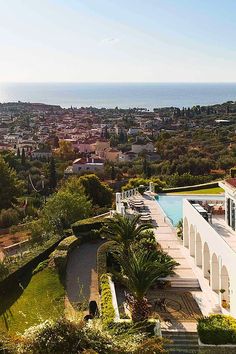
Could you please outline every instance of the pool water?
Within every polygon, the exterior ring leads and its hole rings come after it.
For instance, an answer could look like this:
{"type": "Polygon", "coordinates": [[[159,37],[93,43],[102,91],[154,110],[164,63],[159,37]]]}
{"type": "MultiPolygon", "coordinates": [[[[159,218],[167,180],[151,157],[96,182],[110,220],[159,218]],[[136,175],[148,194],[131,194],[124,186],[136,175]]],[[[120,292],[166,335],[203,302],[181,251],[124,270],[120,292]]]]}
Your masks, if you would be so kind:
{"type": "Polygon", "coordinates": [[[203,195],[170,195],[160,194],[157,199],[157,201],[166,215],[170,220],[174,226],[177,226],[178,222],[183,218],[183,200],[185,199],[208,200],[224,200],[224,196],[214,195],[205,196],[203,195]]]}

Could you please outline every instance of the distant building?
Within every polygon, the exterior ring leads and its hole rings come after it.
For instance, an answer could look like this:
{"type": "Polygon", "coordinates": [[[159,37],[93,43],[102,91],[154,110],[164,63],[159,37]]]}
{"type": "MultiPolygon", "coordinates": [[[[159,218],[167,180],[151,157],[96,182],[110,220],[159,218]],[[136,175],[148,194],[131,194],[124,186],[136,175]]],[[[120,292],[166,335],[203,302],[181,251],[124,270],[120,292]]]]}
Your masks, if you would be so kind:
{"type": "Polygon", "coordinates": [[[134,136],[140,134],[138,133],[142,132],[142,129],[138,127],[131,127],[130,129],[129,127],[128,134],[129,135],[134,136]]]}
{"type": "Polygon", "coordinates": [[[119,156],[119,161],[124,162],[132,161],[136,159],[137,155],[137,154],[131,151],[129,151],[127,152],[122,153],[122,151],[119,156]]]}
{"type": "Polygon", "coordinates": [[[45,159],[47,160],[51,158],[52,156],[52,152],[50,151],[43,151],[39,150],[35,150],[31,152],[31,157],[34,159],[45,159]]]}
{"type": "Polygon", "coordinates": [[[83,153],[88,153],[95,152],[96,146],[96,141],[91,140],[87,139],[77,143],[77,147],[80,152],[83,153]]]}
{"type": "Polygon", "coordinates": [[[144,151],[150,152],[154,152],[154,146],[152,142],[150,141],[139,140],[134,143],[133,143],[131,147],[131,151],[136,154],[138,154],[144,151]]]}
{"type": "Polygon", "coordinates": [[[105,153],[109,148],[110,150],[110,141],[105,139],[99,139],[101,140],[97,140],[95,144],[95,154],[101,158],[105,158],[105,153]]]}
{"type": "Polygon", "coordinates": [[[110,149],[106,149],[104,153],[104,156],[106,160],[114,162],[118,160],[119,159],[120,151],[116,149],[112,148],[108,148],[110,149]]]}
{"type": "Polygon", "coordinates": [[[65,174],[77,174],[83,171],[90,171],[94,172],[96,171],[100,171],[104,169],[104,160],[100,158],[79,158],[75,160],[74,159],[72,166],[70,166],[65,170],[65,174]]]}

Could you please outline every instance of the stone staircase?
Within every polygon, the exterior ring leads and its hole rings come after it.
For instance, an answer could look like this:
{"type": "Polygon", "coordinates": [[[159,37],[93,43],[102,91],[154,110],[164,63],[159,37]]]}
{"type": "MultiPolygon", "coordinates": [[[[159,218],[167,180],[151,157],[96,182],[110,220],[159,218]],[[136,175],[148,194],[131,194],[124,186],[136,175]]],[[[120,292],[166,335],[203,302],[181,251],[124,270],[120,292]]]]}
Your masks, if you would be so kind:
{"type": "Polygon", "coordinates": [[[183,288],[194,289],[198,289],[198,291],[200,287],[198,279],[194,278],[171,278],[171,277],[168,279],[171,283],[171,287],[174,288],[183,288]]]}
{"type": "Polygon", "coordinates": [[[163,337],[170,340],[171,342],[170,344],[166,344],[165,347],[168,350],[170,354],[197,354],[199,351],[198,341],[198,337],[197,332],[184,332],[178,331],[180,332],[170,331],[162,331],[162,333],[163,337]]]}

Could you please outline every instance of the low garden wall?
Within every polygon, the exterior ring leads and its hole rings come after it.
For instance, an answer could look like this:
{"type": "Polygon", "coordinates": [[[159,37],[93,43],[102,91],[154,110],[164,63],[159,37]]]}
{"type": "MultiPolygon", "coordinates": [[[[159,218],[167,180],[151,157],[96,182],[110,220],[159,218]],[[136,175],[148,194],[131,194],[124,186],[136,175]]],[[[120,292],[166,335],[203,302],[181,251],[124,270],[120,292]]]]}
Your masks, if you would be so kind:
{"type": "Polygon", "coordinates": [[[3,289],[10,287],[11,285],[19,282],[22,277],[25,273],[33,270],[38,264],[44,260],[49,257],[49,256],[55,249],[62,240],[65,237],[63,237],[57,240],[46,249],[42,250],[37,254],[34,253],[36,252],[32,252],[32,256],[31,258],[27,260],[27,255],[25,255],[25,263],[20,266],[9,274],[2,280],[0,282],[0,290],[3,289]]]}

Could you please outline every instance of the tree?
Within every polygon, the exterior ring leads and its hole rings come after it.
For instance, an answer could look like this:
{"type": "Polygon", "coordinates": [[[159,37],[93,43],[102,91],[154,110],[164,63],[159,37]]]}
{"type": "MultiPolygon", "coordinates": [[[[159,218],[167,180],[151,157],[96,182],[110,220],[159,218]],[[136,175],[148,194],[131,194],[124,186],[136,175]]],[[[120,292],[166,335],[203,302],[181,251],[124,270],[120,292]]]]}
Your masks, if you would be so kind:
{"type": "Polygon", "coordinates": [[[57,184],[57,176],[56,172],[55,161],[53,157],[52,156],[49,164],[49,187],[52,191],[53,190],[56,188],[57,184]]]}
{"type": "Polygon", "coordinates": [[[21,158],[21,162],[22,166],[25,166],[26,159],[25,152],[24,148],[22,149],[21,158]]]}
{"type": "Polygon", "coordinates": [[[20,158],[20,150],[18,146],[17,151],[17,158],[20,158]]]}
{"type": "Polygon", "coordinates": [[[84,188],[86,194],[92,202],[92,203],[101,207],[106,207],[104,206],[110,207],[112,204],[112,190],[106,184],[101,182],[98,177],[94,174],[90,174],[79,177],[79,181],[84,188]]]}
{"type": "Polygon", "coordinates": [[[69,160],[74,159],[75,155],[75,154],[72,143],[69,141],[61,140],[63,141],[59,141],[59,154],[61,158],[65,160],[69,160]]]}
{"type": "Polygon", "coordinates": [[[22,190],[22,184],[18,179],[15,171],[9,167],[8,162],[7,164],[1,156],[0,157],[0,187],[1,185],[0,192],[0,210],[4,208],[8,208],[16,201],[16,197],[19,196],[22,190]]]}
{"type": "Polygon", "coordinates": [[[106,220],[104,230],[108,238],[114,241],[121,246],[124,251],[127,251],[130,247],[131,243],[140,238],[143,232],[146,230],[152,229],[154,227],[150,224],[142,224],[138,225],[140,218],[139,214],[131,218],[126,216],[122,216],[119,214],[115,214],[113,218],[106,220]]]}
{"type": "Polygon", "coordinates": [[[123,252],[123,249],[118,249],[114,254],[122,270],[122,277],[120,279],[128,290],[130,294],[127,299],[131,307],[132,318],[134,322],[139,322],[148,318],[149,311],[148,308],[148,302],[146,298],[146,295],[151,286],[160,278],[164,276],[168,273],[168,269],[171,272],[173,268],[173,261],[175,263],[171,258],[161,263],[158,253],[150,251],[146,251],[142,249],[134,251],[130,248],[127,252],[123,252]]]}
{"type": "Polygon", "coordinates": [[[116,171],[114,166],[112,163],[111,170],[111,179],[114,180],[115,180],[116,176],[116,171]]]}
{"type": "Polygon", "coordinates": [[[58,232],[66,228],[70,227],[70,225],[76,221],[90,216],[91,211],[92,207],[90,202],[85,194],[81,190],[81,193],[72,193],[67,190],[61,190],[49,198],[46,204],[41,213],[41,219],[43,224],[46,231],[58,232]]]}
{"type": "Polygon", "coordinates": [[[54,135],[53,140],[53,147],[55,148],[59,148],[59,140],[58,136],[54,135]]]}

